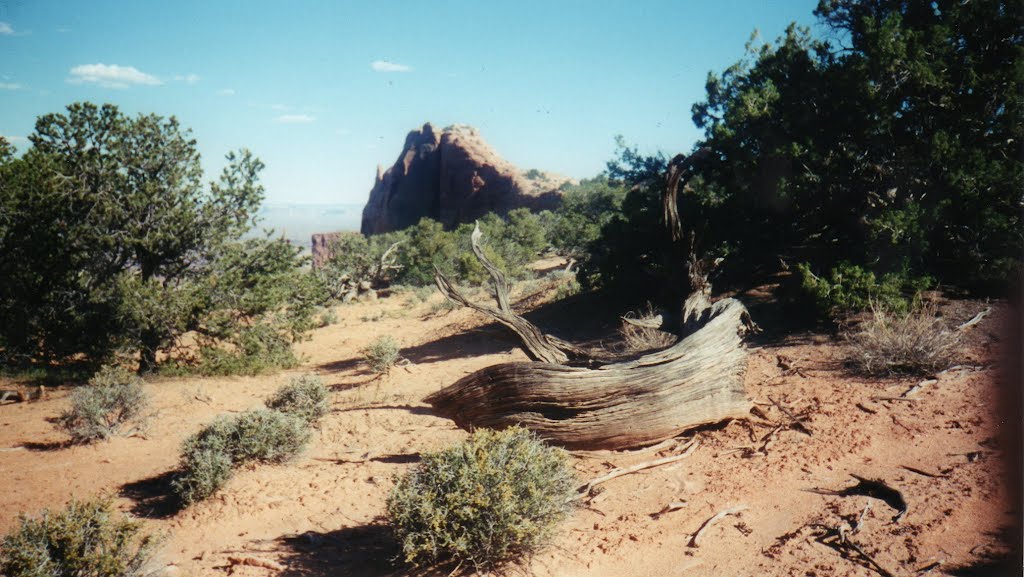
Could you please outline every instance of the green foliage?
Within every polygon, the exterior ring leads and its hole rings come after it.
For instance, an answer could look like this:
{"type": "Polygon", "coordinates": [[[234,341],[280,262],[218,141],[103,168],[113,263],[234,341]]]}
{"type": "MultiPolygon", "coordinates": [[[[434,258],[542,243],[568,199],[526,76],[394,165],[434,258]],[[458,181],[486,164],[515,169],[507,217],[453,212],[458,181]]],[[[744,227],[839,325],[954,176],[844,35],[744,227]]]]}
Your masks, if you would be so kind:
{"type": "Polygon", "coordinates": [[[536,437],[523,428],[515,427],[504,431],[478,430],[464,443],[443,451],[423,455],[422,462],[406,475],[398,479],[387,500],[387,517],[401,544],[406,561],[418,565],[430,565],[443,562],[470,563],[480,572],[486,572],[500,564],[537,551],[551,540],[559,523],[571,513],[575,482],[564,451],[546,446],[536,437]]]}
{"type": "Polygon", "coordinates": [[[303,417],[274,410],[253,410],[231,417],[219,417],[212,423],[183,442],[180,464],[180,471],[172,486],[175,493],[186,504],[205,499],[214,493],[230,479],[233,468],[249,462],[282,463],[294,457],[303,449],[310,439],[309,422],[303,417]]]}
{"type": "Polygon", "coordinates": [[[304,375],[294,378],[287,384],[277,390],[273,396],[264,403],[268,408],[295,416],[311,424],[317,423],[329,410],[328,399],[328,390],[320,378],[314,375],[304,375]]]}
{"type": "MultiPolygon", "coordinates": [[[[352,250],[369,250],[368,257],[345,257],[342,262],[354,261],[379,262],[380,255],[395,242],[402,241],[396,252],[396,270],[381,281],[418,287],[433,285],[435,269],[439,270],[454,282],[462,284],[480,284],[489,278],[484,268],[471,252],[470,235],[475,224],[464,224],[451,231],[446,231],[439,222],[424,217],[419,223],[400,232],[375,236],[362,240],[351,240],[352,250]]],[[[523,208],[511,211],[503,218],[491,213],[477,220],[484,235],[483,249],[488,258],[512,279],[525,278],[528,274],[527,266],[548,246],[548,224],[542,216],[523,208]]],[[[336,270],[347,270],[339,265],[336,270]]]]}
{"type": "Polygon", "coordinates": [[[186,331],[195,331],[205,340],[237,345],[244,327],[268,324],[290,341],[307,329],[308,301],[316,298],[315,283],[301,278],[299,252],[282,240],[239,240],[252,226],[264,192],[257,179],[264,165],[248,151],[227,155],[228,164],[218,180],[205,188],[196,143],[174,118],[123,115],[114,105],[70,104],[66,114],[49,114],[38,118],[31,148],[20,158],[0,157],[0,278],[0,344],[5,360],[58,362],[83,356],[96,364],[119,354],[138,355],[141,370],[154,370],[158,352],[172,350],[186,331]]]}
{"type": "Polygon", "coordinates": [[[399,354],[400,350],[397,341],[389,335],[384,335],[377,338],[359,352],[363,355],[363,359],[367,364],[372,372],[384,375],[388,374],[400,358],[399,354]]]}
{"type": "Polygon", "coordinates": [[[88,443],[109,438],[117,434],[127,423],[138,419],[148,403],[148,397],[142,387],[142,380],[121,367],[104,367],[91,378],[88,384],[77,389],[71,394],[71,406],[58,418],[57,425],[69,434],[73,443],[88,443]]]}
{"type": "Polygon", "coordinates": [[[896,273],[888,273],[879,278],[872,272],[848,262],[842,262],[832,269],[827,279],[815,275],[808,264],[802,263],[797,265],[802,281],[802,289],[816,305],[822,314],[836,318],[852,313],[869,309],[873,303],[887,310],[899,313],[906,313],[913,305],[919,292],[928,288],[932,279],[924,278],[913,278],[896,273]]]}
{"type": "Polygon", "coordinates": [[[0,574],[10,577],[140,577],[147,574],[145,569],[156,543],[155,538],[141,533],[141,523],[129,520],[116,512],[110,497],[88,501],[73,500],[63,511],[53,512],[45,510],[36,518],[21,516],[17,527],[0,542],[0,574]]]}
{"type": "Polygon", "coordinates": [[[904,312],[894,312],[873,303],[871,318],[846,335],[847,362],[856,372],[872,376],[885,376],[903,374],[927,376],[947,368],[951,365],[959,344],[959,333],[945,326],[943,320],[937,316],[933,307],[917,306],[904,312]]]}
{"type": "Polygon", "coordinates": [[[178,474],[172,482],[172,490],[181,502],[186,505],[204,500],[213,495],[229,481],[233,474],[233,465],[230,455],[225,451],[218,448],[195,448],[182,453],[178,474]]]}
{"type": "Polygon", "coordinates": [[[315,272],[332,299],[341,300],[351,287],[367,281],[373,286],[385,286],[393,282],[400,274],[400,269],[392,268],[392,261],[396,261],[409,235],[404,231],[366,237],[358,233],[343,234],[333,241],[329,248],[331,257],[315,272]],[[386,263],[382,263],[382,259],[393,246],[394,248],[386,263]]]}
{"type": "Polygon", "coordinates": [[[424,286],[433,284],[435,266],[446,274],[454,274],[454,264],[460,253],[458,241],[453,234],[446,232],[440,222],[425,218],[418,223],[402,231],[408,238],[397,257],[400,268],[396,282],[417,286],[424,286]]]}
{"type": "MultiPolygon", "coordinates": [[[[1024,4],[991,1],[918,3],[889,0],[821,0],[815,13],[835,40],[822,40],[794,24],[774,43],[752,37],[743,60],[707,78],[705,99],[693,106],[693,121],[705,131],[693,177],[677,195],[685,245],[691,242],[699,258],[725,257],[715,283],[743,283],[753,270],[773,270],[779,259],[807,262],[813,270],[828,271],[848,263],[872,274],[883,296],[906,291],[907,279],[931,277],[942,283],[980,291],[997,291],[1020,270],[1024,231],[1019,183],[1023,181],[1024,102],[1019,93],[1024,71],[1024,4]]],[[[664,188],[665,159],[622,147],[608,175],[633,187],[622,203],[621,216],[606,223],[581,266],[581,281],[646,296],[645,287],[672,286],[672,272],[685,267],[685,249],[668,242],[661,219],[660,195],[664,188]]],[[[840,306],[865,307],[865,299],[856,297],[840,306]]]]}
{"type": "Polygon", "coordinates": [[[549,229],[550,243],[561,255],[579,260],[589,257],[589,247],[600,235],[601,229],[614,219],[621,218],[621,207],[627,192],[622,183],[610,181],[606,176],[600,176],[594,179],[581,181],[578,185],[571,185],[564,192],[561,205],[555,214],[555,218],[549,229]]]}

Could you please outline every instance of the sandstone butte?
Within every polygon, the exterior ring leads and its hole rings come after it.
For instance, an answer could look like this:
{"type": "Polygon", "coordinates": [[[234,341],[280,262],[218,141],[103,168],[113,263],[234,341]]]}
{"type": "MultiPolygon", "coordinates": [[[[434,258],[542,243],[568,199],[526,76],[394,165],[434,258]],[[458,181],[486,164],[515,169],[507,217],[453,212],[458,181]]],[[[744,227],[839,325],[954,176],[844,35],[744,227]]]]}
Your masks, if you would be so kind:
{"type": "MultiPolygon", "coordinates": [[[[438,131],[430,122],[408,133],[401,153],[395,163],[386,170],[378,166],[374,184],[363,212],[360,233],[370,235],[404,229],[415,224],[425,217],[440,221],[447,229],[476,219],[490,212],[504,215],[513,209],[524,207],[534,211],[557,208],[561,198],[561,186],[570,180],[566,178],[537,170],[524,171],[505,160],[486,142],[475,128],[465,125],[453,125],[438,131]]],[[[311,238],[314,266],[321,264],[327,257],[326,249],[340,233],[317,233],[311,238]]]]}

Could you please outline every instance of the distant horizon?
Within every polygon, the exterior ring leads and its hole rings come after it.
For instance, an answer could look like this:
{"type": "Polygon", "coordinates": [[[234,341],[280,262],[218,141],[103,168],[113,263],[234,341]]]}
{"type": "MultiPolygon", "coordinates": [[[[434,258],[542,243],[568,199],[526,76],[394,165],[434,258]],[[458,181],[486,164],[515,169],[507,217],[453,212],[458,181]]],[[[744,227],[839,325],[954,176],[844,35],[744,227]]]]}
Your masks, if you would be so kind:
{"type": "Polygon", "coordinates": [[[790,22],[813,26],[815,0],[701,3],[683,8],[668,0],[629,5],[619,2],[542,2],[527,0],[510,5],[454,1],[418,5],[391,0],[372,3],[298,3],[288,6],[263,0],[243,4],[186,0],[172,4],[115,2],[108,0],[80,3],[42,0],[0,3],[0,133],[23,152],[36,118],[78,101],[115,104],[128,114],[149,113],[176,117],[198,142],[207,179],[217,178],[226,152],[249,147],[267,165],[262,177],[268,202],[363,203],[373,184],[376,167],[393,165],[408,132],[427,123],[473,125],[503,158],[524,170],[535,168],[579,179],[597,175],[614,154],[616,134],[645,153],[689,151],[701,134],[691,121],[691,105],[703,99],[706,74],[723,70],[743,57],[745,44],[756,29],[762,42],[780,37],[790,22]]]}

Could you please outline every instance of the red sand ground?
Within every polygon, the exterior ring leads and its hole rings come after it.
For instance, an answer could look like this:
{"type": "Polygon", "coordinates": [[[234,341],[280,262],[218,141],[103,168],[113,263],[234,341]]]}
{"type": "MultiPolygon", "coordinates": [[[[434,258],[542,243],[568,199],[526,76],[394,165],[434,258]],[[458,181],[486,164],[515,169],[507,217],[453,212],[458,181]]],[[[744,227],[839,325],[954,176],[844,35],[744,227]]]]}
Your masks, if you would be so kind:
{"type": "MultiPolygon", "coordinates": [[[[339,323],[319,330],[300,349],[306,359],[300,371],[256,378],[174,378],[148,382],[153,410],[146,437],[119,438],[92,446],[66,447],[49,421],[66,407],[67,390],[59,390],[46,401],[0,405],[0,534],[14,527],[19,515],[99,493],[113,493],[120,508],[145,520],[146,527],[166,537],[156,562],[160,575],[316,576],[337,575],[377,576],[404,572],[388,561],[399,553],[380,517],[394,475],[413,467],[420,452],[436,450],[466,437],[466,433],[432,414],[420,399],[476,369],[500,362],[526,359],[509,338],[469,310],[430,314],[430,302],[414,304],[408,295],[399,295],[378,301],[338,307],[339,323]],[[169,510],[165,497],[181,441],[217,415],[254,408],[295,373],[316,372],[333,388],[332,407],[308,451],[293,464],[242,469],[215,497],[180,512],[169,510]],[[360,348],[384,333],[398,338],[410,363],[375,381],[358,361],[360,348]]],[[[682,461],[612,480],[567,522],[555,546],[529,563],[528,573],[545,576],[880,575],[853,547],[836,546],[828,528],[860,524],[848,539],[893,575],[942,574],[1003,574],[990,566],[991,557],[1004,553],[1015,518],[1003,478],[1007,455],[998,374],[1000,310],[970,330],[960,363],[974,368],[950,371],[914,395],[915,402],[872,400],[876,396],[898,396],[920,379],[874,380],[851,377],[842,370],[840,348],[832,337],[810,335],[752,349],[745,383],[756,408],[749,418],[696,432],[700,445],[682,461]],[[883,480],[903,493],[909,510],[898,523],[895,510],[878,498],[815,494],[811,489],[840,490],[857,484],[851,474],[883,480]],[[709,527],[697,548],[688,545],[700,525],[721,510],[742,505],[747,508],[709,527]],[[788,426],[790,421],[769,398],[795,413],[806,413],[809,434],[788,426]],[[798,374],[779,367],[779,356],[801,368],[798,374]],[[669,503],[684,503],[679,509],[661,513],[669,503]]],[[[673,447],[628,453],[599,452],[573,456],[581,483],[613,469],[671,454],[673,447]]],[[[947,313],[951,323],[968,319],[981,305],[960,302],[947,313]]]]}

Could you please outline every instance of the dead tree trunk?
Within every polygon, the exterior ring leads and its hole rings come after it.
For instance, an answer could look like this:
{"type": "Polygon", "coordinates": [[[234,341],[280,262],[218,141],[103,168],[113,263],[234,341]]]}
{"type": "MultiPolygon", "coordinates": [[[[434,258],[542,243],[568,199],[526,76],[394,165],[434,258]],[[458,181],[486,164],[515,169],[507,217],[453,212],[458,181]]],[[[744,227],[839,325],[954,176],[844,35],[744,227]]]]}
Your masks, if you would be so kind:
{"type": "MultiPolygon", "coordinates": [[[[753,325],[743,304],[732,298],[711,304],[704,266],[690,249],[686,265],[694,291],[680,307],[680,316],[669,329],[685,337],[669,348],[627,361],[614,361],[543,333],[535,326],[513,312],[509,304],[509,285],[503,274],[485,256],[479,244],[481,233],[477,227],[471,237],[473,252],[492,276],[497,307],[474,303],[460,293],[439,271],[434,275],[437,286],[447,298],[485,314],[507,326],[519,336],[529,357],[537,362],[506,363],[484,368],[425,398],[438,414],[451,419],[462,428],[525,426],[554,444],[573,449],[620,449],[653,444],[676,435],[689,428],[740,416],[749,410],[743,383],[747,355],[740,339],[753,325]]],[[[672,232],[678,228],[679,218],[674,209],[676,189],[688,165],[676,165],[668,174],[669,187],[665,197],[666,223],[672,232]]],[[[663,315],[663,320],[668,323],[672,315],[663,315]]],[[[674,240],[682,238],[673,232],[674,240]]]]}
{"type": "Polygon", "coordinates": [[[652,444],[676,435],[686,429],[744,415],[749,409],[742,380],[747,358],[740,342],[746,311],[740,301],[729,299],[714,304],[704,327],[668,349],[633,360],[592,369],[541,362],[504,363],[479,370],[425,399],[440,414],[466,429],[478,427],[501,428],[522,424],[554,444],[573,449],[620,449],[652,444]]]}

